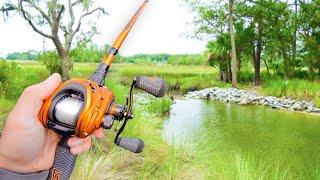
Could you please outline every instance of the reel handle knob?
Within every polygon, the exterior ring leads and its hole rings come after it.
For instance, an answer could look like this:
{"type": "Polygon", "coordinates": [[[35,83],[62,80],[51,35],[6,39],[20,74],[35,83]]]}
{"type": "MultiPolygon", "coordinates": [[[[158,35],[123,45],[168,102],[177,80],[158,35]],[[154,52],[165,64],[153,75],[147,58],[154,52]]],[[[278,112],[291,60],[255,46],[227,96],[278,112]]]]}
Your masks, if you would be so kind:
{"type": "Polygon", "coordinates": [[[145,91],[151,94],[156,97],[163,97],[166,93],[168,89],[168,85],[167,84],[164,80],[160,78],[150,77],[139,76],[135,78],[137,79],[136,80],[135,87],[145,91]]]}
{"type": "Polygon", "coordinates": [[[134,153],[140,153],[142,152],[144,147],[144,143],[141,139],[137,138],[124,138],[118,137],[117,140],[117,146],[121,147],[134,153]]]}

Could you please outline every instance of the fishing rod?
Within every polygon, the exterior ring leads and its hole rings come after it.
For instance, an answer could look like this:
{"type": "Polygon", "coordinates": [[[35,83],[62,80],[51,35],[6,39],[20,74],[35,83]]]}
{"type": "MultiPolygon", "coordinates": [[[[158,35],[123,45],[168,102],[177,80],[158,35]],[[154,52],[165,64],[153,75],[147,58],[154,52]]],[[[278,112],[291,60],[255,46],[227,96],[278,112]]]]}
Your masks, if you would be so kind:
{"type": "Polygon", "coordinates": [[[144,143],[140,138],[134,138],[120,137],[128,121],[133,118],[132,110],[133,102],[133,89],[137,88],[145,91],[156,97],[163,97],[167,91],[168,87],[164,80],[159,78],[139,76],[132,81],[129,93],[127,97],[126,105],[117,104],[113,92],[105,86],[105,80],[109,69],[124,41],[140,15],[148,3],[148,0],[145,0],[116,39],[109,51],[102,59],[102,61],[88,80],[82,79],[73,79],[65,82],[58,86],[51,96],[46,99],[43,104],[39,113],[39,119],[44,126],[54,131],[62,137],[58,144],[53,165],[50,170],[48,179],[53,180],[62,180],[69,179],[74,168],[77,156],[71,154],[69,146],[67,144],[68,139],[73,136],[84,138],[90,135],[96,130],[102,127],[105,129],[111,129],[115,121],[119,121],[120,127],[113,142],[118,146],[134,153],[139,153],[143,151],[144,143]]]}

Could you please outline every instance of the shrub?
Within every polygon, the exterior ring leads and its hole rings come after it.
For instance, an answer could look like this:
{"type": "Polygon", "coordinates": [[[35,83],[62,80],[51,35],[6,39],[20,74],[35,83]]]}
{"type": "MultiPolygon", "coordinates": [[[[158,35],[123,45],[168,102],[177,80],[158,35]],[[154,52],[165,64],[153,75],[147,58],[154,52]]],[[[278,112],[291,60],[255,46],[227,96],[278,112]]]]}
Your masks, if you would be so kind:
{"type": "Polygon", "coordinates": [[[9,63],[5,61],[1,60],[0,63],[0,93],[1,97],[15,97],[16,95],[17,88],[19,84],[19,83],[14,80],[18,78],[16,77],[19,73],[19,69],[20,70],[17,64],[13,62],[9,63]]]}
{"type": "MultiPolygon", "coordinates": [[[[56,51],[49,51],[38,55],[36,59],[42,64],[45,65],[46,69],[49,70],[50,74],[57,73],[63,74],[62,73],[61,64],[61,60],[56,51]]],[[[71,58],[70,57],[69,66],[72,70],[73,64],[71,58]]]]}
{"type": "Polygon", "coordinates": [[[147,108],[149,112],[161,115],[164,115],[169,113],[172,102],[170,98],[168,97],[164,97],[166,98],[157,99],[152,101],[148,104],[147,108]]]}

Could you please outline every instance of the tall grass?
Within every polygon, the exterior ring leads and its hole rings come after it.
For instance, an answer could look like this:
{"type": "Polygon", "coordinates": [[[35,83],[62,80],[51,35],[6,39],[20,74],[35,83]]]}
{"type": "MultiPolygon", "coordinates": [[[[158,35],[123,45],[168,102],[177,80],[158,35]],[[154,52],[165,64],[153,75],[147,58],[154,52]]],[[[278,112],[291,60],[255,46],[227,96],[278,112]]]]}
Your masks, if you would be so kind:
{"type": "Polygon", "coordinates": [[[264,94],[276,96],[281,97],[285,96],[288,97],[292,97],[301,100],[307,100],[312,101],[318,106],[320,106],[320,82],[314,81],[313,82],[305,80],[297,79],[286,79],[288,80],[278,77],[274,78],[270,78],[265,81],[263,85],[263,89],[262,90],[264,94]]]}
{"type": "Polygon", "coordinates": [[[196,66],[182,66],[166,65],[142,66],[132,65],[130,66],[126,66],[117,68],[117,71],[120,75],[121,79],[120,81],[124,83],[127,82],[127,78],[132,78],[139,75],[150,76],[156,76],[164,78],[170,86],[170,90],[173,91],[183,93],[194,90],[198,90],[204,88],[217,85],[219,83],[217,80],[217,71],[210,67],[196,66]]]}
{"type": "Polygon", "coordinates": [[[152,101],[148,104],[147,108],[148,112],[161,115],[168,115],[169,113],[172,102],[169,97],[166,97],[164,98],[152,101]]]}

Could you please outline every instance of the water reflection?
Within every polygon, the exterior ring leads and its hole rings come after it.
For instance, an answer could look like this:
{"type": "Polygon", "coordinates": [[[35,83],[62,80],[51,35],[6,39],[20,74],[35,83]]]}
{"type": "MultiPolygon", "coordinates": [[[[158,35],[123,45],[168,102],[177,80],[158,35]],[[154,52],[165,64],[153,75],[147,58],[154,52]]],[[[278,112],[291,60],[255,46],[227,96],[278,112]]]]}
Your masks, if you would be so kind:
{"type": "Polygon", "coordinates": [[[266,177],[274,178],[274,174],[284,177],[296,178],[301,177],[320,178],[320,121],[319,117],[292,112],[285,112],[259,106],[241,106],[230,104],[224,104],[219,102],[189,99],[185,100],[177,100],[172,107],[171,114],[168,120],[164,122],[163,137],[169,144],[176,146],[185,146],[191,148],[191,152],[199,162],[214,171],[228,172],[233,168],[237,171],[242,168],[248,171],[253,171],[247,174],[258,174],[257,177],[262,174],[266,177]],[[230,168],[225,170],[222,168],[230,168]],[[226,163],[228,166],[224,167],[226,163]]]}
{"type": "Polygon", "coordinates": [[[203,130],[202,119],[203,121],[202,112],[203,108],[205,108],[204,103],[200,100],[196,100],[190,99],[188,100],[176,100],[172,107],[170,114],[170,119],[164,123],[164,131],[163,136],[166,141],[170,144],[181,145],[185,144],[189,144],[195,140],[198,134],[200,134],[203,130]]]}

